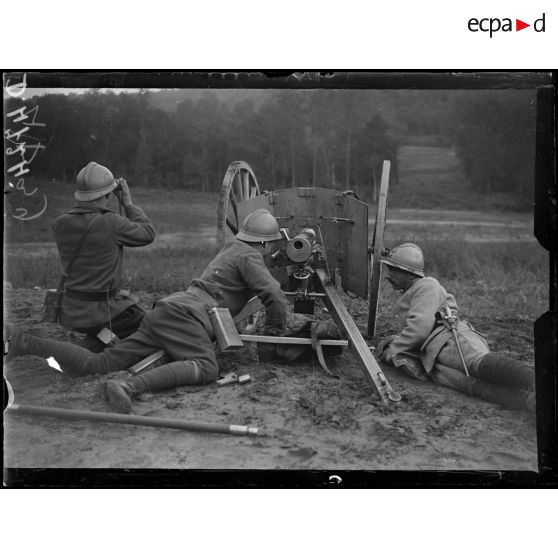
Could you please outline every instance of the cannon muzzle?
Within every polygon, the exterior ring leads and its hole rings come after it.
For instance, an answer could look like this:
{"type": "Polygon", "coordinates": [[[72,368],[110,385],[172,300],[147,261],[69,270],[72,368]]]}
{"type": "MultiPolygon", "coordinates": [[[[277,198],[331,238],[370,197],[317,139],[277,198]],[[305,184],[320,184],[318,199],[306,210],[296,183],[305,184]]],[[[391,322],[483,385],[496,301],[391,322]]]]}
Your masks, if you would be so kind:
{"type": "Polygon", "coordinates": [[[303,230],[297,235],[291,239],[289,241],[287,245],[287,255],[290,260],[296,263],[301,263],[305,262],[310,258],[316,239],[316,235],[313,229],[309,228],[303,230]]]}

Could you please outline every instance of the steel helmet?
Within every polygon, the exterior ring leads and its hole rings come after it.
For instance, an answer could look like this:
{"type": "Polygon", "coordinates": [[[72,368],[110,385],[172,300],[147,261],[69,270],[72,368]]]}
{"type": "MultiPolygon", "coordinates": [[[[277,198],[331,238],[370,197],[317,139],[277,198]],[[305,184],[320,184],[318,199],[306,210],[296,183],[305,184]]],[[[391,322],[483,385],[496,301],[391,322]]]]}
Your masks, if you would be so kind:
{"type": "Polygon", "coordinates": [[[401,269],[421,277],[424,277],[424,257],[421,248],[413,243],[404,243],[392,249],[387,256],[381,259],[383,263],[389,266],[401,269]]]}
{"type": "Polygon", "coordinates": [[[78,201],[91,201],[99,198],[111,192],[117,187],[117,183],[113,175],[109,169],[95,162],[90,162],[83,168],[78,173],[76,181],[77,188],[74,195],[78,201]]]}
{"type": "Polygon", "coordinates": [[[248,215],[243,221],[239,231],[235,236],[240,240],[251,242],[263,242],[277,240],[282,238],[277,220],[271,215],[267,209],[257,209],[248,215]]]}

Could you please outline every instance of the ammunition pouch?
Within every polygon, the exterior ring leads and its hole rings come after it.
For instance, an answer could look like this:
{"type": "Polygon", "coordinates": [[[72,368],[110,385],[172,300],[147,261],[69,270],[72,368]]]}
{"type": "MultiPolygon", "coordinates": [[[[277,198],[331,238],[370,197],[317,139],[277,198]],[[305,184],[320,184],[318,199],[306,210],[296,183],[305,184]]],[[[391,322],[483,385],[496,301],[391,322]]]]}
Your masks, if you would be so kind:
{"type": "Polygon", "coordinates": [[[59,323],[59,314],[60,310],[63,291],[56,289],[49,289],[46,293],[43,308],[44,320],[51,323],[59,323]]]}
{"type": "Polygon", "coordinates": [[[215,337],[220,347],[221,351],[238,348],[244,345],[240,337],[236,326],[228,308],[219,308],[215,307],[208,310],[208,314],[215,337]]]}

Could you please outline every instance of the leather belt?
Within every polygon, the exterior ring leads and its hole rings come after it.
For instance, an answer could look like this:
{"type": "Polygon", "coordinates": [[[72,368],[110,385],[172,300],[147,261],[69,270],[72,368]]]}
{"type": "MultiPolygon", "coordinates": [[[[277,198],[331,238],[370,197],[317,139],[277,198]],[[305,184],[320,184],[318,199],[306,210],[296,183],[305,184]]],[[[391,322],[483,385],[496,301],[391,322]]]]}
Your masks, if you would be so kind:
{"type": "Polygon", "coordinates": [[[70,298],[78,300],[87,301],[103,301],[108,298],[112,298],[118,293],[119,289],[118,286],[112,289],[107,291],[87,292],[74,290],[66,287],[64,290],[64,294],[70,298]]]}
{"type": "Polygon", "coordinates": [[[192,285],[188,287],[187,292],[195,297],[202,302],[209,305],[213,307],[217,306],[216,300],[204,290],[192,285]]]}

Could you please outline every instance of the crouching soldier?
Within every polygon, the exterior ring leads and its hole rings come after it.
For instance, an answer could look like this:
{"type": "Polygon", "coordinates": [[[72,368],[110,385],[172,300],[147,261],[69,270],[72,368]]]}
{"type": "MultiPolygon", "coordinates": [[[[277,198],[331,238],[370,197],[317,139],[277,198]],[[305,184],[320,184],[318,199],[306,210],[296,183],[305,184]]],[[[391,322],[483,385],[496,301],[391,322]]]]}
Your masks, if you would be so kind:
{"type": "Polygon", "coordinates": [[[155,229],[140,207],[133,204],[129,188],[125,179],[116,180],[110,170],[94,162],[90,162],[77,175],[77,188],[74,195],[77,202],[76,206],[56,219],[53,226],[54,235],[62,265],[66,276],[59,317],[60,325],[88,335],[87,344],[92,350],[101,350],[105,346],[95,338],[103,328],[108,328],[119,338],[125,338],[137,330],[146,312],[137,305],[138,299],[128,292],[119,288],[121,279],[123,263],[123,247],[136,247],[150,244],[155,239],[155,229]],[[125,217],[108,210],[110,199],[114,194],[118,195],[126,213],[125,217]]]}
{"type": "Polygon", "coordinates": [[[286,329],[286,298],[281,290],[279,282],[273,278],[265,264],[263,256],[267,243],[281,238],[277,221],[266,209],[258,209],[246,217],[237,236],[220,251],[199,278],[193,281],[186,292],[178,292],[158,301],[151,311],[147,313],[137,332],[101,353],[95,353],[68,343],[61,343],[39,338],[11,328],[6,333],[10,337],[6,361],[18,355],[31,354],[46,358],[53,356],[65,372],[74,375],[101,374],[126,369],[161,348],[173,361],[126,380],[110,380],[106,382],[106,393],[113,409],[122,413],[131,413],[133,397],[144,392],[161,391],[184,385],[206,384],[218,378],[218,367],[213,345],[215,337],[207,311],[213,307],[228,308],[234,317],[255,294],[260,299],[266,310],[265,335],[281,335],[286,329]]]}
{"type": "Polygon", "coordinates": [[[526,364],[490,351],[486,339],[467,322],[457,318],[457,302],[434,277],[425,277],[423,252],[416,244],[406,243],[393,249],[388,256],[382,259],[387,269],[387,278],[394,290],[399,290],[404,292],[393,308],[401,329],[399,334],[382,340],[378,345],[378,353],[382,361],[401,369],[412,377],[433,382],[501,405],[507,408],[534,410],[534,373],[526,364]]]}

